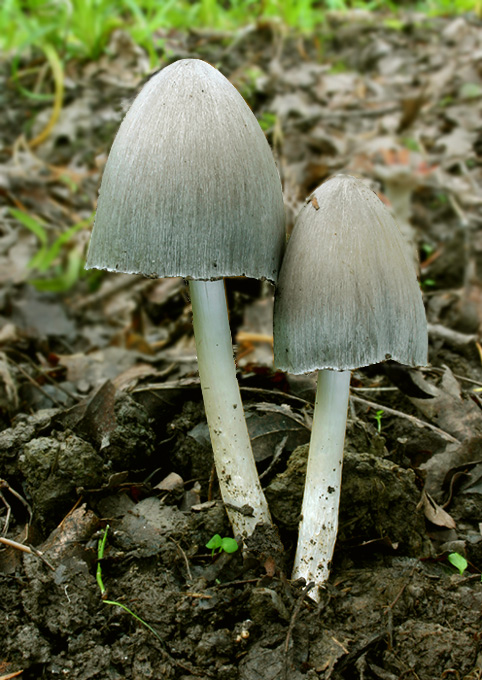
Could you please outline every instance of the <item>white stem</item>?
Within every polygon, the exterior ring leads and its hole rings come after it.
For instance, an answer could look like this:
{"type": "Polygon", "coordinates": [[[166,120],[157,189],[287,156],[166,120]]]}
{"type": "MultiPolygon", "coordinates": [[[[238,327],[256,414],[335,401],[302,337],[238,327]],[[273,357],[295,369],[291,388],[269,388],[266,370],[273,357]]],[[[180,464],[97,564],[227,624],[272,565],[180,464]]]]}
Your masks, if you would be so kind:
{"type": "Polygon", "coordinates": [[[259,522],[271,524],[270,512],[258,476],[250,442],[237,380],[225,297],[224,280],[211,281],[189,281],[193,315],[193,322],[200,379],[205,409],[214,455],[214,459],[222,497],[235,535],[250,536],[259,522]]]}
{"type": "Polygon", "coordinates": [[[304,577],[307,583],[314,581],[316,585],[312,595],[313,599],[319,600],[319,587],[328,580],[338,527],[338,515],[342,472],[343,454],[350,380],[350,371],[319,370],[317,390],[308,461],[297,548],[293,570],[293,579],[304,577]]]}

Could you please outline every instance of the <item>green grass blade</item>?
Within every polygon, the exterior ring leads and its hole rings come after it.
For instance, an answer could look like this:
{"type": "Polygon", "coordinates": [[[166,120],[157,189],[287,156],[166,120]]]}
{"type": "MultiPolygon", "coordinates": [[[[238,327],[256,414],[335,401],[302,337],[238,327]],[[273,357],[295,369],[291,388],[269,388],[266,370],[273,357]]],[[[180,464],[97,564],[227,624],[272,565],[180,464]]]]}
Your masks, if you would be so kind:
{"type": "Polygon", "coordinates": [[[164,643],[160,635],[156,632],[154,628],[131,610],[125,605],[119,602],[115,601],[108,600],[104,600],[105,603],[110,605],[119,607],[123,609],[143,625],[162,643],[164,643]]]}
{"type": "Polygon", "coordinates": [[[9,208],[10,214],[35,235],[43,246],[47,246],[47,233],[44,227],[44,223],[34,218],[28,214],[16,208],[9,208]]]}

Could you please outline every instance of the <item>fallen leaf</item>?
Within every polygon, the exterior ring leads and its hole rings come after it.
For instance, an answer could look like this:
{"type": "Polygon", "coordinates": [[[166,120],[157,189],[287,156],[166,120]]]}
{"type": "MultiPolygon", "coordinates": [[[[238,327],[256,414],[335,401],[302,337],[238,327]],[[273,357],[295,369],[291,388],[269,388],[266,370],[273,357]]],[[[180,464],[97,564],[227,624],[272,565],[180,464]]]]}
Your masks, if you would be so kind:
{"type": "Polygon", "coordinates": [[[456,529],[456,524],[453,518],[441,507],[433,499],[424,489],[422,492],[422,497],[420,503],[423,508],[425,516],[430,522],[438,526],[450,529],[456,529]]]}

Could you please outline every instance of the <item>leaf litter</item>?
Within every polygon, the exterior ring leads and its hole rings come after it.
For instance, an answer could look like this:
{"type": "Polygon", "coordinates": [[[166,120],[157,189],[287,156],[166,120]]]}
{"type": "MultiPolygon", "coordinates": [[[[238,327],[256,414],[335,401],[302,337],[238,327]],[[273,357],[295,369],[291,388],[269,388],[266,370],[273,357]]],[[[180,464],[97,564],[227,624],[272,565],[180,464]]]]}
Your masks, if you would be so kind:
{"type": "MultiPolygon", "coordinates": [[[[28,268],[42,244],[52,247],[63,233],[93,214],[104,161],[122,115],[148,71],[148,56],[120,32],[113,33],[110,52],[95,63],[71,62],[65,70],[65,102],[54,128],[41,145],[28,146],[52,117],[48,104],[31,106],[14,87],[5,88],[7,109],[0,153],[0,479],[0,517],[4,537],[28,547],[29,553],[5,546],[0,552],[0,671],[5,677],[133,678],[306,679],[479,678],[482,672],[479,649],[482,603],[481,321],[482,317],[481,70],[482,35],[476,18],[434,19],[407,15],[397,30],[365,13],[331,14],[315,38],[292,36],[269,22],[228,37],[211,32],[165,33],[160,65],[188,55],[216,63],[241,91],[264,126],[280,169],[290,223],[312,190],[332,173],[351,172],[365,178],[395,214],[417,259],[430,329],[430,368],[402,373],[382,365],[354,372],[347,434],[339,534],[331,578],[318,607],[311,603],[304,584],[288,581],[296,542],[315,387],[314,376],[284,376],[273,371],[270,338],[272,288],[257,282],[236,279],[227,283],[231,328],[236,339],[240,383],[261,476],[284,550],[269,536],[255,534],[243,550],[214,556],[204,547],[214,535],[229,536],[229,525],[218,494],[198,379],[188,297],[182,280],[146,280],[129,276],[67,277],[71,251],[85,252],[89,227],[80,227],[43,271],[28,268]],[[102,577],[109,596],[155,629],[156,636],[120,607],[105,607],[96,582],[97,544],[108,523],[110,527],[102,563],[102,577]],[[468,561],[461,575],[446,557],[457,552],[468,561]],[[14,211],[32,216],[44,231],[30,230],[14,211]],[[29,283],[35,278],[54,283],[48,292],[29,283]],[[374,415],[385,407],[378,430],[374,415]]],[[[10,71],[5,67],[0,78],[7,85],[10,71]]]]}

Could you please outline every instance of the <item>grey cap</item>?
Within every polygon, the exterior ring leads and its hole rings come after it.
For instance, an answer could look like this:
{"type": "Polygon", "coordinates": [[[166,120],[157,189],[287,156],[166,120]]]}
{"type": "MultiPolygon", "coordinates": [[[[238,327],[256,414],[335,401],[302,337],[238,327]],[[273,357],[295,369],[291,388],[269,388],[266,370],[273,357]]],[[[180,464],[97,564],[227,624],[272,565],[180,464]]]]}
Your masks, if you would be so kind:
{"type": "Polygon", "coordinates": [[[240,275],[276,281],[285,240],[285,217],[280,178],[268,143],[253,113],[237,90],[218,70],[201,60],[185,59],[166,67],[146,83],[123,120],[112,147],[103,175],[96,217],[87,258],[87,267],[159,277],[179,276],[206,280],[240,275]]]}
{"type": "Polygon", "coordinates": [[[427,365],[427,326],[421,293],[412,262],[408,259],[406,245],[389,211],[378,198],[362,181],[349,176],[337,175],[315,190],[299,214],[282,263],[275,299],[274,314],[274,351],[275,365],[282,370],[297,374],[323,369],[349,370],[391,359],[407,365],[427,365]]]}

